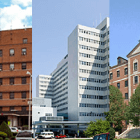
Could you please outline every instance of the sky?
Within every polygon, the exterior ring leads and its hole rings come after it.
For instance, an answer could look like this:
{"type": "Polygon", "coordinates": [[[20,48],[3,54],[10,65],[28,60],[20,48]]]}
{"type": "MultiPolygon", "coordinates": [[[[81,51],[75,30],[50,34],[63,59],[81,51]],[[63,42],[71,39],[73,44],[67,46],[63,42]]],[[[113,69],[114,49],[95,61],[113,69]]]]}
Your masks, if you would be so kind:
{"type": "Polygon", "coordinates": [[[0,29],[3,30],[18,29],[26,27],[32,27],[32,0],[0,0],[0,29]]]}
{"type": "Polygon", "coordinates": [[[33,28],[32,32],[33,36],[33,69],[33,97],[37,96],[36,95],[36,77],[40,74],[45,75],[49,75],[56,68],[58,63],[62,60],[67,53],[68,43],[68,37],[75,27],[79,24],[91,27],[98,25],[100,23],[100,19],[103,20],[104,18],[109,16],[109,0],[39,0],[34,0],[32,5],[33,9],[33,28]]]}

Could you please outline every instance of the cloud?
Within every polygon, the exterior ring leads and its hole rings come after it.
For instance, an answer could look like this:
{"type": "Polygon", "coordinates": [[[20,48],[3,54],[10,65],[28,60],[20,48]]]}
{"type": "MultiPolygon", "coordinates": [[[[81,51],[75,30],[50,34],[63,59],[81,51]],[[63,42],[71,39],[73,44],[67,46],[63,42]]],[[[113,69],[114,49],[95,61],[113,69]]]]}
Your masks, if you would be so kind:
{"type": "MultiPolygon", "coordinates": [[[[1,24],[1,30],[8,30],[12,28],[13,29],[25,28],[24,27],[25,24],[25,27],[29,27],[30,26],[31,28],[32,24],[31,26],[32,23],[29,23],[29,19],[28,21],[29,17],[31,19],[32,17],[32,7],[27,7],[23,9],[18,5],[13,5],[13,4],[7,7],[2,8],[0,14],[1,12],[0,26],[1,24]]],[[[33,21],[31,20],[30,20],[30,22],[33,21]]]]}
{"type": "Polygon", "coordinates": [[[32,4],[32,0],[12,0],[12,2],[11,0],[12,4],[17,5],[21,5],[25,7],[33,5],[32,4]]]}

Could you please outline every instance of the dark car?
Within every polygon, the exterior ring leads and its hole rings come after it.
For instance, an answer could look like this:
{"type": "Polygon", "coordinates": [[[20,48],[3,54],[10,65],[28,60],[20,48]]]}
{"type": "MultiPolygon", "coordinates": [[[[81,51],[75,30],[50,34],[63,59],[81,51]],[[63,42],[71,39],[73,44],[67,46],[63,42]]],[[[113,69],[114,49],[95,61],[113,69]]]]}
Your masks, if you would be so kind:
{"type": "Polygon", "coordinates": [[[109,140],[109,133],[101,133],[103,134],[98,134],[94,136],[93,140],[109,140]]]}

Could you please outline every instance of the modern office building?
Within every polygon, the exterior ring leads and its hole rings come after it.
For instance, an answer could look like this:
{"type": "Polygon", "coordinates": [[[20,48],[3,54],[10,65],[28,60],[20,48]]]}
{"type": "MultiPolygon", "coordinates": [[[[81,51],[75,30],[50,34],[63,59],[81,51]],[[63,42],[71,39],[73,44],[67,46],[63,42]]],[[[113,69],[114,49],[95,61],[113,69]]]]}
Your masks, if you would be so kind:
{"type": "Polygon", "coordinates": [[[32,31],[31,27],[26,29],[6,30],[0,31],[0,123],[3,121],[9,122],[8,124],[11,126],[19,126],[28,125],[29,104],[28,103],[29,99],[30,83],[30,75],[25,73],[29,72],[32,73],[32,31]]]}
{"type": "Polygon", "coordinates": [[[127,105],[132,95],[135,91],[136,88],[140,82],[140,41],[132,50],[127,56],[128,60],[124,59],[125,58],[119,57],[117,59],[117,65],[110,67],[110,85],[113,85],[119,88],[122,93],[124,98],[124,101],[127,105]]]}
{"type": "Polygon", "coordinates": [[[68,54],[61,61],[57,66],[57,68],[48,76],[39,75],[37,78],[37,86],[36,93],[38,97],[48,97],[51,90],[52,98],[52,106],[57,107],[57,112],[62,114],[63,113],[68,114],[68,120],[77,121],[95,121],[95,119],[100,119],[100,118],[104,119],[104,112],[107,112],[109,109],[109,88],[108,90],[109,82],[109,24],[109,18],[105,18],[96,28],[81,25],[77,25],[68,38],[68,54]],[[44,83],[45,82],[44,78],[51,78],[50,82],[44,83]],[[42,93],[42,89],[44,90],[42,93]]]}

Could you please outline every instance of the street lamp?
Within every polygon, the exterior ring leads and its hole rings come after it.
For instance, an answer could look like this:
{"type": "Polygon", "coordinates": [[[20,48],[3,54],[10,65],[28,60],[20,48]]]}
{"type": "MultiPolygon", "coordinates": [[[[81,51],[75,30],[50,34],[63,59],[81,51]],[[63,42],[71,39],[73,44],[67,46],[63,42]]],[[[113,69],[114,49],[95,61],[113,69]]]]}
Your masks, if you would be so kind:
{"type": "Polygon", "coordinates": [[[29,112],[28,125],[28,130],[30,130],[30,119],[31,113],[30,115],[31,107],[31,78],[32,76],[30,72],[28,71],[27,70],[26,74],[30,75],[30,85],[29,98],[29,112]]]}

